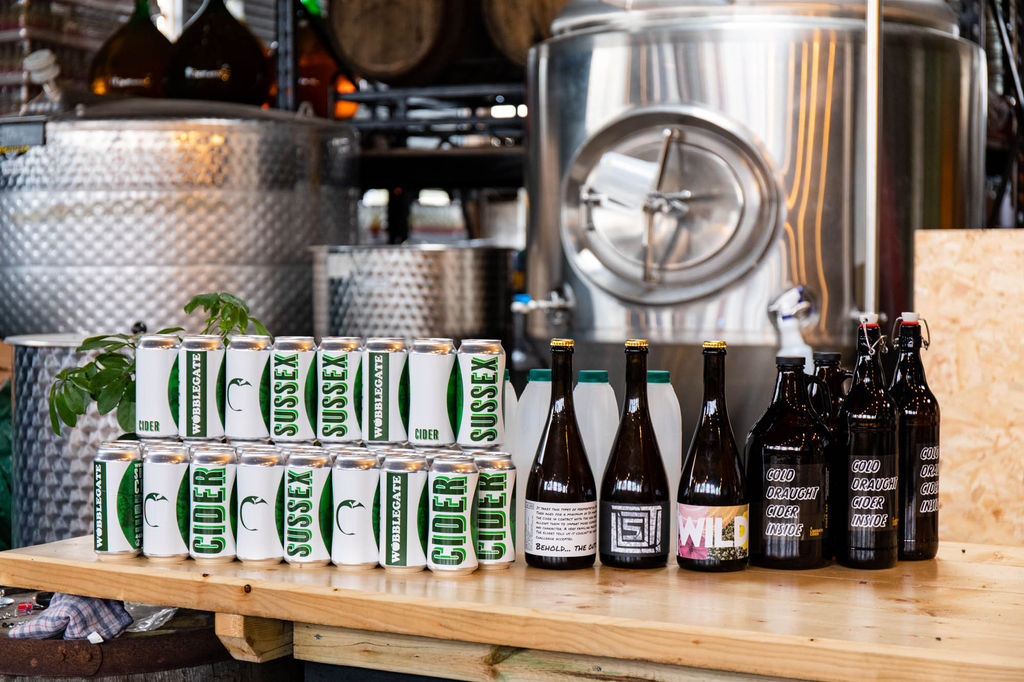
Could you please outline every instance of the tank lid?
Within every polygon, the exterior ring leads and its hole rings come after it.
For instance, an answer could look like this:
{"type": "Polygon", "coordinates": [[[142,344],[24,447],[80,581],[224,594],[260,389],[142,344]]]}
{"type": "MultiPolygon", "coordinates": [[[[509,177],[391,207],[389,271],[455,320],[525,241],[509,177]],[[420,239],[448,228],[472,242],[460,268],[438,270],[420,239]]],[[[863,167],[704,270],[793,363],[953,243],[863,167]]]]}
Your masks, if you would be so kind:
{"type": "Polygon", "coordinates": [[[48,334],[42,334],[20,335],[8,337],[2,341],[10,346],[31,347],[66,348],[77,348],[87,338],[92,335],[75,333],[52,333],[48,334]]]}
{"type": "MultiPolygon", "coordinates": [[[[574,31],[611,26],[631,26],[639,23],[662,22],[676,18],[712,17],[722,19],[733,17],[775,15],[782,17],[856,18],[863,20],[866,2],[855,0],[591,0],[571,0],[556,17],[551,28],[554,36],[574,31]]],[[[922,25],[958,35],[959,31],[956,16],[943,0],[886,0],[883,5],[884,21],[922,25]]]]}

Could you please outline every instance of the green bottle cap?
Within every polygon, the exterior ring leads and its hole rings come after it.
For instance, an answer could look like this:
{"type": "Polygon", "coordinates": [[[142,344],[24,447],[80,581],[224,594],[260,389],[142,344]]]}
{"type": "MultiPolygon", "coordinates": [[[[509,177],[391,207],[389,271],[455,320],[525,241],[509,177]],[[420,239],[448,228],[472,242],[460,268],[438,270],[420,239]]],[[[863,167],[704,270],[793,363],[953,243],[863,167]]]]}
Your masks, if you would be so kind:
{"type": "Polygon", "coordinates": [[[322,16],[321,8],[320,8],[318,0],[300,0],[304,8],[311,14],[315,16],[322,16]]]}
{"type": "Polygon", "coordinates": [[[528,375],[528,382],[551,382],[551,369],[530,369],[528,375]]]}
{"type": "Polygon", "coordinates": [[[670,372],[662,370],[652,370],[647,372],[647,379],[648,383],[666,384],[670,384],[670,372]]]}
{"type": "Polygon", "coordinates": [[[504,380],[509,382],[510,378],[510,370],[506,368],[504,371],[504,380]]]}
{"type": "Polygon", "coordinates": [[[580,370],[578,376],[578,383],[608,383],[608,372],[604,370],[580,370]]]}

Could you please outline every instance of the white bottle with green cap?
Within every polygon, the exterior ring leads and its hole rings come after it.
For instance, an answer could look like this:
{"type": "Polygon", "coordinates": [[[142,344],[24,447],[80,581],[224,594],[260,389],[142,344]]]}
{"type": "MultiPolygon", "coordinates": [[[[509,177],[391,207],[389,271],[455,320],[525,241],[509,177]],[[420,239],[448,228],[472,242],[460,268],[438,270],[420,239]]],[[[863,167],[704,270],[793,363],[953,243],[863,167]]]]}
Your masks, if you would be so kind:
{"type": "Polygon", "coordinates": [[[581,370],[578,375],[578,381],[573,393],[577,420],[583,442],[595,479],[599,479],[603,474],[615,437],[619,422],[619,413],[615,393],[608,380],[608,372],[603,370],[581,370]]]}
{"type": "MultiPolygon", "coordinates": [[[[648,399],[650,416],[658,445],[667,472],[671,494],[671,509],[675,508],[675,495],[682,469],[682,419],[680,405],[675,391],[671,383],[669,371],[653,371],[648,371],[648,399]]],[[[676,538],[676,514],[671,514],[670,538],[676,538]]]]}
{"type": "Polygon", "coordinates": [[[504,376],[502,396],[502,405],[505,428],[505,437],[504,450],[510,453],[515,452],[515,441],[517,437],[518,425],[518,402],[515,390],[510,378],[510,370],[506,368],[504,372],[504,376]]]}
{"type": "Polygon", "coordinates": [[[518,402],[517,409],[517,426],[511,452],[518,479],[522,484],[516,486],[516,518],[521,520],[516,524],[516,548],[522,548],[525,525],[524,518],[525,486],[547,421],[551,398],[551,371],[547,369],[531,369],[528,374],[528,382],[518,402]]]}

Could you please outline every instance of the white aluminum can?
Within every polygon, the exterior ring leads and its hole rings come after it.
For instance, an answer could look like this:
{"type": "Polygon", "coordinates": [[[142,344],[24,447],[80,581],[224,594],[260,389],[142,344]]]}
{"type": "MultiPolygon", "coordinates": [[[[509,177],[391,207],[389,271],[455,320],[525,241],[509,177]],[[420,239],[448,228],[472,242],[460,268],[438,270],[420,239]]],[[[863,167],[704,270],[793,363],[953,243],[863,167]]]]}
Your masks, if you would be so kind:
{"type": "Polygon", "coordinates": [[[370,445],[396,443],[407,441],[407,400],[403,400],[408,387],[407,347],[404,340],[396,338],[369,338],[365,346],[362,373],[363,380],[362,411],[363,440],[370,445]]]}
{"type": "Polygon", "coordinates": [[[270,372],[271,338],[267,336],[238,335],[230,339],[226,350],[225,395],[225,436],[232,441],[264,441],[269,438],[270,398],[270,372]]]}
{"type": "Polygon", "coordinates": [[[389,455],[384,459],[380,481],[380,503],[379,562],[388,572],[411,572],[422,571],[426,566],[426,523],[428,515],[427,466],[425,458],[405,455],[389,455]]]}
{"type": "Polygon", "coordinates": [[[240,446],[237,473],[237,498],[238,502],[237,519],[236,550],[237,558],[249,565],[275,565],[283,560],[284,478],[287,456],[275,447],[266,445],[240,446]]]}
{"type": "Polygon", "coordinates": [[[316,355],[316,347],[313,337],[278,337],[273,346],[271,373],[271,437],[275,443],[288,442],[314,442],[316,434],[315,422],[316,378],[313,366],[316,355]]]}
{"type": "Polygon", "coordinates": [[[363,353],[361,339],[357,337],[325,337],[321,342],[317,352],[318,393],[317,398],[317,438],[322,444],[337,443],[355,443],[362,439],[357,395],[362,389],[360,370],[363,353]]]}
{"type": "Polygon", "coordinates": [[[139,339],[135,353],[136,389],[136,433],[141,439],[178,437],[179,386],[178,361],[180,342],[175,334],[154,334],[143,336],[139,339]]]}
{"type": "Polygon", "coordinates": [[[200,563],[222,563],[234,560],[236,553],[234,522],[238,521],[235,512],[236,456],[233,449],[226,446],[198,444],[192,447],[189,472],[190,496],[189,552],[191,557],[200,563]]]}
{"type": "Polygon", "coordinates": [[[332,471],[332,480],[334,511],[332,562],[337,566],[348,569],[369,569],[378,565],[379,549],[377,538],[379,530],[373,523],[379,512],[379,483],[381,468],[374,453],[357,453],[352,451],[338,453],[332,471]]]}
{"type": "Polygon", "coordinates": [[[465,448],[489,448],[499,446],[505,442],[505,429],[502,399],[505,364],[506,356],[499,340],[474,339],[462,341],[458,353],[458,391],[457,402],[459,418],[457,444],[465,448]]]}
{"type": "Polygon", "coordinates": [[[304,567],[325,566],[331,560],[331,544],[333,537],[333,512],[331,482],[331,454],[322,448],[310,448],[305,450],[294,450],[290,452],[285,472],[284,558],[289,564],[304,567]]]}
{"type": "Polygon", "coordinates": [[[189,448],[183,444],[160,443],[145,446],[143,458],[142,508],[143,524],[142,553],[153,562],[175,562],[189,558],[188,540],[189,536],[189,448]]]}
{"type": "Polygon", "coordinates": [[[178,356],[179,401],[178,422],[178,435],[186,440],[218,439],[224,437],[223,410],[223,366],[225,351],[220,337],[216,335],[195,335],[183,337],[178,356]]]}
{"type": "Polygon", "coordinates": [[[408,357],[409,373],[409,417],[408,438],[410,445],[418,447],[431,447],[448,446],[455,442],[454,424],[455,400],[454,368],[456,355],[453,340],[444,338],[415,339],[408,357]]]}

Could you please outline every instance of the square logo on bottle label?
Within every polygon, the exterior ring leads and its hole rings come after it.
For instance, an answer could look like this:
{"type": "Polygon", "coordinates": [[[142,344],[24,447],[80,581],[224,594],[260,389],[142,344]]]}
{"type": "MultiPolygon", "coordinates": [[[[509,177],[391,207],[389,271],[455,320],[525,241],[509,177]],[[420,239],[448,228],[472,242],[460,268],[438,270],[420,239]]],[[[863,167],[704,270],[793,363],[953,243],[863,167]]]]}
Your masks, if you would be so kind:
{"type": "Polygon", "coordinates": [[[656,554],[662,552],[662,525],[664,520],[661,505],[649,505],[616,504],[612,503],[609,510],[610,552],[630,554],[656,554]]]}

